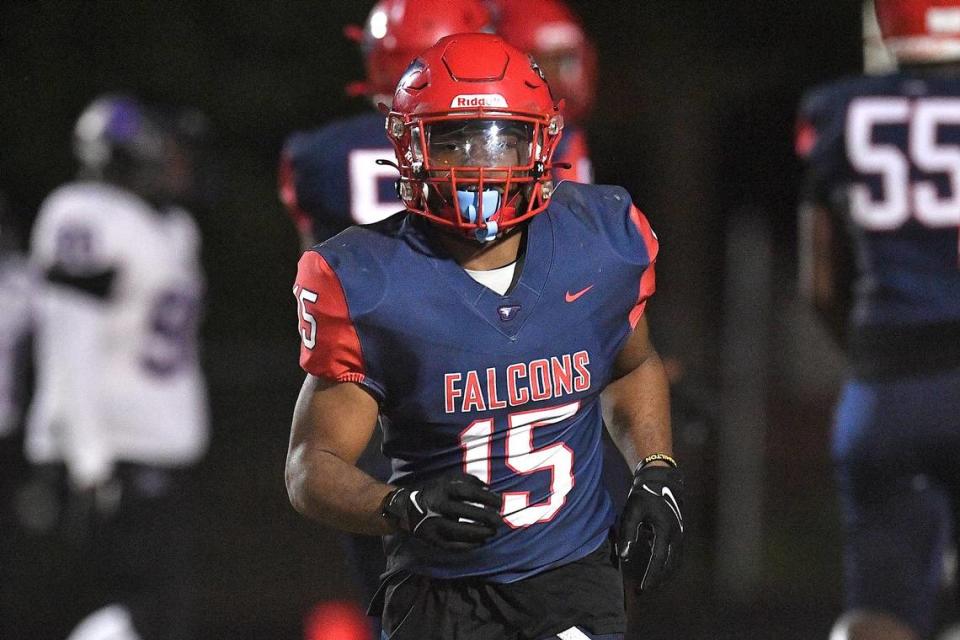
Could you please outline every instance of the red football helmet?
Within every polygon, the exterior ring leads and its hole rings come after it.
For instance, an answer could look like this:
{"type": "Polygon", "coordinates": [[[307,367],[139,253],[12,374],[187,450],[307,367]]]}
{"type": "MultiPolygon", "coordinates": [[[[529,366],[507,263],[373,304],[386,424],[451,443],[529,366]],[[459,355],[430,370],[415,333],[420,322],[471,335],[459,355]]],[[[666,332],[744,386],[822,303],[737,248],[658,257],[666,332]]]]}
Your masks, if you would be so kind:
{"type": "Polygon", "coordinates": [[[875,0],[877,18],[884,42],[899,61],[909,63],[940,62],[960,59],[960,0],[875,0]]]}
{"type": "Polygon", "coordinates": [[[597,59],[595,50],[576,15],[561,0],[491,0],[490,4],[495,15],[496,30],[508,43],[532,55],[543,70],[556,96],[565,99],[564,117],[572,123],[588,116],[594,100],[597,59]]]}
{"type": "Polygon", "coordinates": [[[539,67],[525,54],[492,34],[472,33],[445,37],[420,55],[400,79],[386,123],[387,133],[394,145],[401,175],[397,188],[407,208],[443,226],[457,230],[481,242],[493,240],[499,233],[546,209],[552,185],[551,157],[562,133],[563,119],[539,67]]]}
{"type": "Polygon", "coordinates": [[[464,32],[489,31],[491,21],[485,5],[479,0],[380,0],[371,10],[363,30],[353,25],[345,30],[347,36],[360,42],[364,57],[367,78],[365,82],[352,85],[349,89],[350,93],[384,96],[392,95],[400,77],[417,54],[431,46],[443,36],[464,32]]]}
{"type": "Polygon", "coordinates": [[[371,635],[370,625],[364,611],[354,603],[342,601],[325,601],[316,605],[306,618],[305,633],[305,640],[368,640],[371,635]]]}

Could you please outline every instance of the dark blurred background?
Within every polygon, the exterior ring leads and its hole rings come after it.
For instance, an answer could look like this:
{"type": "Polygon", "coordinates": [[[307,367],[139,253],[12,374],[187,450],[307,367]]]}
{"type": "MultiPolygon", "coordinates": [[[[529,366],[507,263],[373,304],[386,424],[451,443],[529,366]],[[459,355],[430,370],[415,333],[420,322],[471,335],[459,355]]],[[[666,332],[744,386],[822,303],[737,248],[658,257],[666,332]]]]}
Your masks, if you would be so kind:
{"type": "MultiPolygon", "coordinates": [[[[800,170],[792,151],[793,118],[801,93],[814,84],[861,70],[861,5],[855,0],[570,0],[599,49],[598,106],[587,124],[597,181],[626,186],[659,235],[658,292],[649,309],[656,342],[673,370],[677,447],[690,479],[692,533],[683,574],[665,592],[642,602],[646,638],[825,638],[832,619],[840,610],[838,523],[826,447],[831,407],[842,365],[830,341],[796,299],[795,217],[800,170]]],[[[95,96],[106,91],[128,91],[149,101],[198,107],[211,119],[216,200],[198,208],[210,297],[204,327],[205,369],[210,383],[214,438],[201,478],[204,507],[197,581],[184,587],[197,595],[205,638],[299,639],[303,613],[320,599],[352,597],[348,569],[333,534],[298,517],[288,505],[283,484],[283,465],[292,410],[301,379],[291,288],[299,252],[297,235],[276,197],[276,165],[286,134],[369,108],[363,99],[346,98],[344,85],[363,76],[359,50],[342,36],[343,25],[363,22],[372,1],[309,2],[6,2],[0,10],[0,189],[7,192],[24,238],[42,197],[76,171],[69,142],[76,115],[95,96]]]]}

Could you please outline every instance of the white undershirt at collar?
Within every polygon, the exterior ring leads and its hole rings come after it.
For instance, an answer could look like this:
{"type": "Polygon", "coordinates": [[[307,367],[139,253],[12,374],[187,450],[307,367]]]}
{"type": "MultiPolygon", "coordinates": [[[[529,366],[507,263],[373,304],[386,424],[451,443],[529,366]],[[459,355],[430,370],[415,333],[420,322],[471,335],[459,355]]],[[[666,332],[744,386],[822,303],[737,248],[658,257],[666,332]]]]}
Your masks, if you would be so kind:
{"type": "Polygon", "coordinates": [[[465,269],[466,273],[474,280],[501,295],[505,294],[513,281],[516,268],[516,262],[514,262],[499,268],[488,270],[475,270],[465,269]]]}

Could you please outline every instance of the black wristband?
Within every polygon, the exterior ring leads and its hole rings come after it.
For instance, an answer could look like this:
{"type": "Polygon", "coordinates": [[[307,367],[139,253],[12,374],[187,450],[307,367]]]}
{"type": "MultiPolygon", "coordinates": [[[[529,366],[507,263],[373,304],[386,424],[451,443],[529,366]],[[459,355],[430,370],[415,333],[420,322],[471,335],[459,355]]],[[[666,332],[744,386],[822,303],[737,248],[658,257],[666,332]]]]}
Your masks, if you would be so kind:
{"type": "Polygon", "coordinates": [[[678,464],[673,457],[665,453],[654,453],[647,456],[640,461],[636,467],[634,473],[644,468],[650,464],[657,461],[666,463],[669,466],[673,468],[678,468],[678,464]]]}

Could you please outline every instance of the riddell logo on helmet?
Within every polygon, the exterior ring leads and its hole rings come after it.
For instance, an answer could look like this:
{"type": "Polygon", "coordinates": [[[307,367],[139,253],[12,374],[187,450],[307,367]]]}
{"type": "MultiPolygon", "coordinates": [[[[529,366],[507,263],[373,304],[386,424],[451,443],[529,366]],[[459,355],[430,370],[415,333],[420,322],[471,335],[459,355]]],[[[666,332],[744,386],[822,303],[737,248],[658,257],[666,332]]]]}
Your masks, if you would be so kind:
{"type": "Polygon", "coordinates": [[[507,103],[504,97],[499,94],[464,94],[455,96],[451,104],[451,108],[489,107],[507,108],[507,103]]]}

